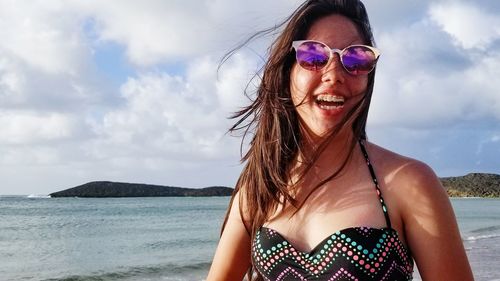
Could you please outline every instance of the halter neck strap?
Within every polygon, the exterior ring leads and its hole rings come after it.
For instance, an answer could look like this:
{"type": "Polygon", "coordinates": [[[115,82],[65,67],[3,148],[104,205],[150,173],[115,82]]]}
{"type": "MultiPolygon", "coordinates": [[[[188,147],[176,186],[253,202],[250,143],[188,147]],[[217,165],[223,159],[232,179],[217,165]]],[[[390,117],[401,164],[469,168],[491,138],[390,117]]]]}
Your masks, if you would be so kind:
{"type": "Polygon", "coordinates": [[[372,179],[375,185],[376,191],[380,201],[385,218],[386,222],[388,228],[392,228],[392,227],[387,207],[381,193],[379,184],[377,179],[372,165],[369,158],[367,151],[365,147],[364,140],[359,140],[360,146],[363,154],[366,160],[367,165],[369,169],[372,179]]]}

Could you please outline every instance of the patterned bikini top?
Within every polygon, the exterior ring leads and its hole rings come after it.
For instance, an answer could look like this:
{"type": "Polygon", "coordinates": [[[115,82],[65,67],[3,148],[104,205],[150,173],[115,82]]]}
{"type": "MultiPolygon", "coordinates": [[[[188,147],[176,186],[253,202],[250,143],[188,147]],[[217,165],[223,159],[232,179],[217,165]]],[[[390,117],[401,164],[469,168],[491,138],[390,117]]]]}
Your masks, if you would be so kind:
{"type": "Polygon", "coordinates": [[[318,280],[338,281],[387,280],[412,280],[413,266],[413,260],[408,249],[402,243],[396,230],[392,228],[387,208],[381,194],[379,186],[374,171],[363,143],[360,141],[362,151],[366,159],[381,205],[387,224],[386,228],[352,227],[340,230],[327,237],[309,252],[299,251],[277,231],[266,227],[261,227],[257,233],[252,244],[252,259],[255,267],[264,280],[271,281],[284,281],[299,280],[303,281],[318,280]]]}

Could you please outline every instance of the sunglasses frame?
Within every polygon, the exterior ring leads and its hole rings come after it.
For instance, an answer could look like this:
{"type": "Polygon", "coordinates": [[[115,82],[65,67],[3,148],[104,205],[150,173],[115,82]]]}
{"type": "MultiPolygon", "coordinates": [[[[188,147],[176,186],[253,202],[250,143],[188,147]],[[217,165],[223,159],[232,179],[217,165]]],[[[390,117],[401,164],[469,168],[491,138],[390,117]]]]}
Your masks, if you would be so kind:
{"type": "Polygon", "coordinates": [[[333,59],[335,53],[339,55],[340,61],[343,67],[349,74],[354,75],[364,75],[368,74],[375,69],[378,60],[380,56],[380,50],[374,47],[366,45],[360,44],[350,45],[342,49],[331,48],[326,44],[320,41],[312,40],[297,40],[292,42],[292,46],[291,48],[295,50],[295,54],[297,63],[304,69],[311,71],[318,71],[326,67],[330,64],[333,59]],[[343,62],[343,58],[342,54],[348,49],[353,47],[362,47],[366,48],[370,50],[374,53],[375,57],[374,63],[372,69],[366,73],[360,74],[356,74],[348,70],[343,62]],[[320,67],[314,70],[305,68],[299,63],[298,54],[297,50],[302,44],[308,42],[317,43],[325,47],[329,52],[328,62],[322,67],[320,67]]]}

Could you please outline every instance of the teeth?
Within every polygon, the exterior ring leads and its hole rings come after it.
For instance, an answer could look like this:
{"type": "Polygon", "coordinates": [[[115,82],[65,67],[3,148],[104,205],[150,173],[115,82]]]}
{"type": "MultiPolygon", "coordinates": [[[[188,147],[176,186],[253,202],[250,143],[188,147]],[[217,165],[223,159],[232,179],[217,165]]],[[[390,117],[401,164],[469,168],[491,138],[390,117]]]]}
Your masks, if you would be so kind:
{"type": "Polygon", "coordinates": [[[320,109],[321,108],[325,110],[334,110],[340,107],[338,106],[334,106],[320,105],[320,109]]]}
{"type": "Polygon", "coordinates": [[[344,97],[340,96],[328,95],[318,95],[316,99],[319,101],[332,102],[344,102],[344,97]]]}

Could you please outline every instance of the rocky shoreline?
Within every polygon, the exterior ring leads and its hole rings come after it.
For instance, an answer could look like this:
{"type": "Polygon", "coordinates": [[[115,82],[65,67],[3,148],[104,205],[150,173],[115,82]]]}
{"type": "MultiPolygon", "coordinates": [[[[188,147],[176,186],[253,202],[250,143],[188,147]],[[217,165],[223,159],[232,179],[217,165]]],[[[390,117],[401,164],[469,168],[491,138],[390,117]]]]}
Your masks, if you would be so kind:
{"type": "MultiPolygon", "coordinates": [[[[184,197],[231,196],[234,189],[230,187],[220,186],[215,186],[203,188],[189,188],[168,186],[104,181],[95,181],[61,191],[55,192],[50,194],[51,197],[184,197]]],[[[500,175],[496,174],[478,173],[471,173],[464,176],[454,177],[444,177],[440,179],[449,196],[452,197],[484,197],[491,198],[500,197],[500,175]]]]}
{"type": "Polygon", "coordinates": [[[496,174],[480,173],[471,173],[464,176],[456,177],[445,177],[440,179],[447,192],[450,197],[477,197],[496,198],[500,197],[500,175],[496,174]]]}
{"type": "Polygon", "coordinates": [[[221,186],[215,186],[203,188],[188,188],[168,186],[155,185],[131,183],[114,182],[106,181],[95,181],[61,191],[55,192],[50,194],[51,197],[91,197],[95,198],[106,197],[198,197],[221,196],[229,196],[233,193],[233,188],[221,186]]]}

